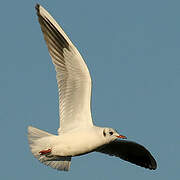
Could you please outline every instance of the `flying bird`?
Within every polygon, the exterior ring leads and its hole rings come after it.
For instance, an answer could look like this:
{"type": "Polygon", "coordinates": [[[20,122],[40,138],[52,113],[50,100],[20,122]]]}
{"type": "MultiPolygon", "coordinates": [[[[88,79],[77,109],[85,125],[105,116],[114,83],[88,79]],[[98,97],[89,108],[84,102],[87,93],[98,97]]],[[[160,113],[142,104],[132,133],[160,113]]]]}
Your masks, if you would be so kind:
{"type": "Polygon", "coordinates": [[[53,18],[41,5],[37,4],[35,8],[36,8],[38,18],[44,37],[46,43],[55,68],[59,94],[59,105],[60,127],[58,130],[58,135],[54,135],[31,126],[28,127],[28,139],[30,148],[33,155],[42,163],[58,170],[69,171],[72,157],[89,153],[94,151],[118,157],[124,160],[140,166],[154,170],[157,168],[157,163],[149,151],[141,145],[135,142],[127,141],[125,136],[120,134],[114,129],[106,127],[98,127],[93,124],[91,113],[91,89],[92,83],[89,71],[82,57],[63,30],[53,18]]]}

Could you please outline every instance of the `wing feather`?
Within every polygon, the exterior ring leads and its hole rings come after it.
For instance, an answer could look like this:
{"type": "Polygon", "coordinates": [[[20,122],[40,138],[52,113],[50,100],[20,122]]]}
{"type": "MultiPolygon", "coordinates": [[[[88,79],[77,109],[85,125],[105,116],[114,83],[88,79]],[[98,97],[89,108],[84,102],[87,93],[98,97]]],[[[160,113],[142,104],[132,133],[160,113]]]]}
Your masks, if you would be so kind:
{"type": "Polygon", "coordinates": [[[157,168],[157,164],[155,160],[151,154],[146,148],[141,145],[131,141],[124,141],[116,140],[112,142],[97,149],[96,151],[99,152],[104,153],[109,155],[118,157],[126,161],[128,161],[139,166],[140,166],[154,170],[157,168]]]}
{"type": "Polygon", "coordinates": [[[60,129],[57,131],[60,133],[68,131],[74,128],[79,128],[83,126],[93,126],[91,115],[90,100],[91,102],[91,78],[87,67],[83,59],[78,51],[67,36],[62,29],[47,11],[41,6],[37,4],[36,8],[39,22],[51,57],[55,68],[59,94],[59,100],[60,122],[60,129]]]}

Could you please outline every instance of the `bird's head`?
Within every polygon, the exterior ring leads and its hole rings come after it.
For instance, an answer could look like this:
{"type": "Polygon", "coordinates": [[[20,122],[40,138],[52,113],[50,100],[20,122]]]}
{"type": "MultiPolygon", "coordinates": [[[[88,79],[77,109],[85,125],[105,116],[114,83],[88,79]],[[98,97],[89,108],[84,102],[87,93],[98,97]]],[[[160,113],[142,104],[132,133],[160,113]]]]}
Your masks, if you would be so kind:
{"type": "Polygon", "coordinates": [[[103,132],[101,133],[103,133],[103,137],[107,139],[109,139],[109,141],[113,141],[118,138],[123,139],[127,139],[126,136],[122,135],[118,133],[117,132],[117,131],[111,128],[103,128],[103,132]]]}

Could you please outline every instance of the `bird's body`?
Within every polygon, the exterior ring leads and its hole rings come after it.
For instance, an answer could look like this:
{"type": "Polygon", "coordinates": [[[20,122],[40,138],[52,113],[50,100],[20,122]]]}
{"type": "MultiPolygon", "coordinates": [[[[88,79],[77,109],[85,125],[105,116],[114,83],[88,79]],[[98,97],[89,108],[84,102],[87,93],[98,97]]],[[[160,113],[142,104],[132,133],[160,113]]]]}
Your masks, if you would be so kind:
{"type": "Polygon", "coordinates": [[[43,141],[50,142],[47,144],[47,148],[45,145],[44,148],[45,149],[51,149],[51,155],[56,156],[76,156],[90,152],[101,146],[106,143],[109,143],[108,140],[109,139],[103,138],[101,131],[102,133],[102,128],[94,126],[93,127],[80,129],[76,129],[71,132],[59,134],[60,135],[47,136],[42,139],[37,143],[41,143],[43,141]]]}
{"type": "Polygon", "coordinates": [[[143,167],[151,169],[156,169],[157,165],[155,160],[147,149],[140,145],[134,142],[123,140],[118,140],[118,138],[125,139],[126,137],[117,133],[113,128],[98,127],[93,124],[91,113],[91,79],[89,71],[81,55],[62,29],[47,11],[41,6],[37,4],[36,7],[38,18],[52,61],[55,67],[59,93],[60,128],[58,130],[58,135],[54,135],[33,127],[31,126],[28,127],[28,138],[31,151],[34,156],[41,162],[56,169],[68,171],[69,170],[72,157],[77,156],[95,151],[119,157],[124,160],[128,161],[143,167]]]}

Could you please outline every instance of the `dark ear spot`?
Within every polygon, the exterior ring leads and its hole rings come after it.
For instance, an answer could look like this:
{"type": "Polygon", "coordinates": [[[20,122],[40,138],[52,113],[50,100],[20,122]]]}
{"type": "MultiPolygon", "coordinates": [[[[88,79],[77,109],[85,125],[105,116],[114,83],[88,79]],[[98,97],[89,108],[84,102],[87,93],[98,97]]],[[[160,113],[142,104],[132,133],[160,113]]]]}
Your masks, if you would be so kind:
{"type": "Polygon", "coordinates": [[[104,128],[103,132],[104,138],[106,135],[105,130],[104,128]]]}

